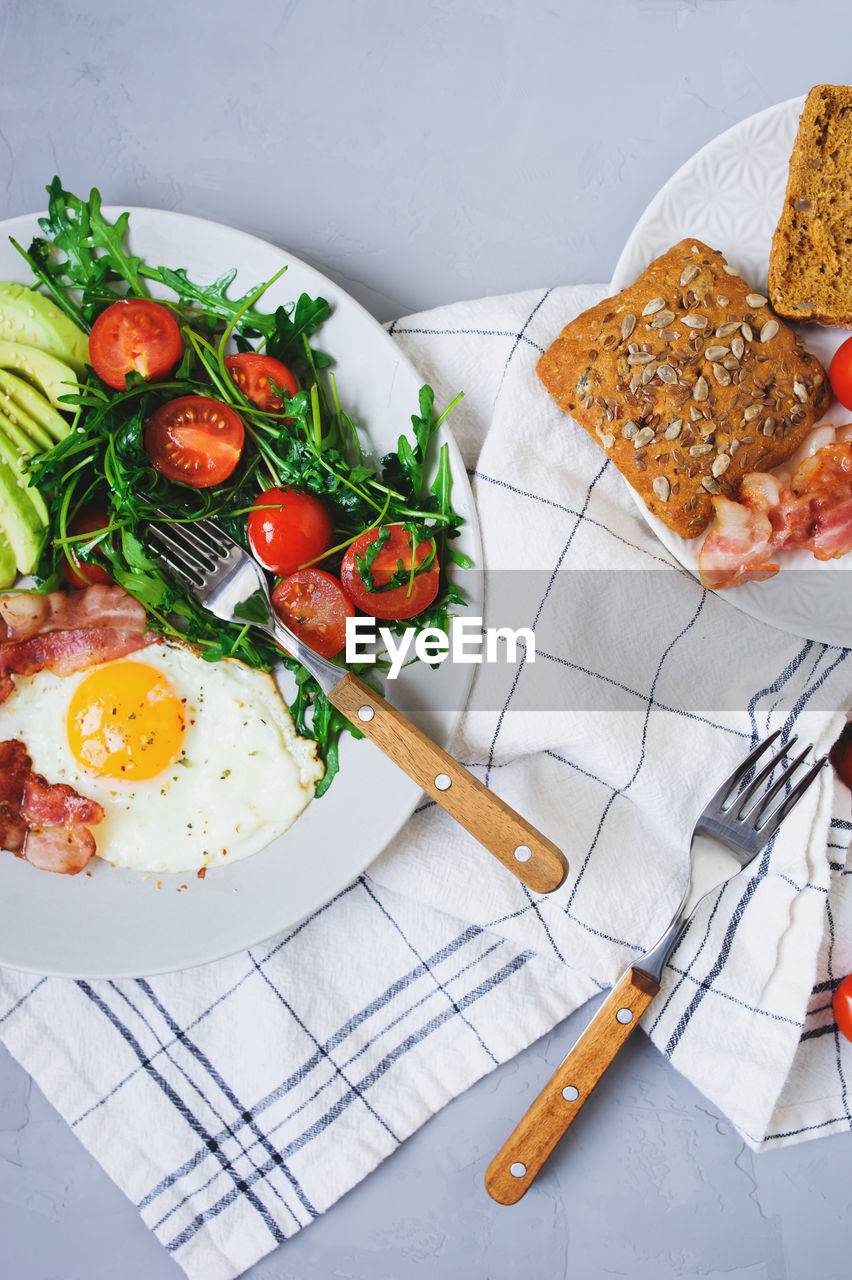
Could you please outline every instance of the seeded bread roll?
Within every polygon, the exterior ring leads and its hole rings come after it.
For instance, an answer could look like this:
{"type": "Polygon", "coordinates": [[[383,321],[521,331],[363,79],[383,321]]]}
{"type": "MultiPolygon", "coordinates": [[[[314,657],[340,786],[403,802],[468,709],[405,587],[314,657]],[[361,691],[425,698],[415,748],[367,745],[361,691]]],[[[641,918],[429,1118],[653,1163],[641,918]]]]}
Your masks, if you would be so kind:
{"type": "Polygon", "coordinates": [[[795,450],[827,406],[829,393],[825,372],[788,326],[773,316],[764,297],[750,288],[719,252],[688,238],[654,261],[632,286],[574,319],[538,361],[537,373],[550,394],[599,444],[656,516],[685,539],[699,536],[713,519],[712,495],[736,496],[743,474],[776,466],[795,450]]]}
{"type": "Polygon", "coordinates": [[[815,321],[824,325],[852,328],[852,86],[819,85],[809,91],[791,157],[783,210],[772,241],[768,283],[772,305],[779,314],[795,320],[815,321]]]}

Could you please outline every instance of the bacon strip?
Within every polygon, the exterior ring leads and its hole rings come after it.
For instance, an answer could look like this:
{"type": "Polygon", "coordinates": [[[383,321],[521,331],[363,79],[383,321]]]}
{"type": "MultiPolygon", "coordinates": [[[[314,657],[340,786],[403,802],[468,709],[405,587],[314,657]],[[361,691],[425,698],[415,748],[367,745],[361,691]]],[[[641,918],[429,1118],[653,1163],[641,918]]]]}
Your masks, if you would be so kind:
{"type": "Polygon", "coordinates": [[[84,868],[96,851],[95,840],[88,826],[102,821],[105,812],[98,803],[82,796],[65,783],[52,784],[32,770],[32,761],[23,743],[18,740],[0,741],[0,846],[25,859],[38,868],[64,874],[75,874],[84,868]]]}
{"type": "Polygon", "coordinates": [[[709,588],[722,588],[775,575],[780,567],[772,558],[781,550],[807,549],[822,562],[842,556],[852,550],[852,444],[847,427],[837,430],[835,440],[811,454],[805,453],[792,475],[774,476],[762,473],[749,474],[743,480],[737,502],[718,496],[713,501],[718,523],[706,537],[699,556],[699,570],[702,583],[709,588]]]}
{"type": "Polygon", "coordinates": [[[151,633],[145,633],[146,617],[144,607],[119,587],[97,585],[82,590],[38,596],[30,593],[0,598],[0,705],[12,693],[14,675],[29,675],[46,668],[61,676],[101,663],[118,659],[152,643],[156,637],[151,633]]]}
{"type": "Polygon", "coordinates": [[[10,642],[0,645],[0,674],[29,675],[46,668],[61,676],[101,663],[123,657],[153,642],[153,634],[128,633],[110,628],[93,627],[88,629],[50,632],[19,642],[10,642]]]}
{"type": "Polygon", "coordinates": [[[21,816],[21,803],[23,795],[23,784],[21,780],[32,765],[23,742],[15,740],[0,742],[0,847],[18,854],[22,848],[28,826],[21,816]]]}
{"type": "Polygon", "coordinates": [[[95,585],[85,589],[41,595],[30,593],[0,597],[0,642],[20,642],[39,634],[62,630],[77,630],[89,627],[103,627],[130,632],[143,632],[146,624],[146,614],[142,605],[119,586],[95,585]]]}

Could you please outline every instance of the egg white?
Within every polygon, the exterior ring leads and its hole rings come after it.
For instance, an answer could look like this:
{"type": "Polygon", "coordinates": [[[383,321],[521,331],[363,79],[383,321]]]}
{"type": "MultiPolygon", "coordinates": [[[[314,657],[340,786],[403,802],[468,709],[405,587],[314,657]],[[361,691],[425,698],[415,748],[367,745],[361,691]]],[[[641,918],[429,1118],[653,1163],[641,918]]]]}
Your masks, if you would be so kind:
{"type": "Polygon", "coordinates": [[[66,727],[70,698],[92,669],[61,677],[45,670],[28,677],[16,676],[14,691],[0,707],[0,741],[15,738],[24,741],[36,771],[54,783],[63,782],[104,806],[104,820],[92,827],[98,855],[114,865],[139,871],[175,873],[235,862],[256,853],[285,832],[312,797],[324,768],[313,741],[300,737],[272,677],[231,659],[209,664],[184,647],[160,642],[118,661],[144,662],[165,675],[185,705],[186,731],[178,761],[147,782],[101,776],[77,762],[68,745],[66,727]]]}

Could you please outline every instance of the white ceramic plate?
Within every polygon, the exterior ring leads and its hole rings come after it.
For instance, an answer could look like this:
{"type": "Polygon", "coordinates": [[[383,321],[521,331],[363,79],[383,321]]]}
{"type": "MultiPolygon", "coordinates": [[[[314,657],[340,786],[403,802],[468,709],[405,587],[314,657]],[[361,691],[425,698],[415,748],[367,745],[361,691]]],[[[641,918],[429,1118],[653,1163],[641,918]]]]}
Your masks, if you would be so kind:
{"type": "MultiPolygon", "coordinates": [[[[143,876],[92,860],[92,875],[65,876],[41,872],[14,855],[0,853],[0,963],[25,970],[69,976],[138,976],[196,965],[238,951],[291,926],[342,890],[375,858],[403,824],[423,793],[372,744],[343,735],[340,772],[324,797],[311,803],[287,833],[260,853],[230,867],[210,869],[202,882],[192,874],[143,876]]],[[[269,278],[286,262],[288,270],[264,299],[264,305],[294,301],[302,291],[327,298],[334,310],[316,337],[316,345],[333,357],[341,403],[364,431],[375,457],[391,449],[417,409],[421,379],[377,321],[332,281],[277,247],[222,225],[171,212],[131,209],[130,246],[151,264],[187,268],[191,278],[209,282],[234,265],[240,270],[234,287],[240,292],[269,278]]],[[[394,681],[393,699],[426,732],[445,745],[457,723],[466,700],[474,667],[446,663],[435,671],[416,664],[394,681]]],[[[482,562],[474,505],[463,462],[450,436],[442,431],[451,453],[454,505],[466,521],[457,546],[480,566],[482,562]]],[[[0,223],[0,279],[28,280],[28,269],[7,238],[12,236],[26,247],[38,230],[35,214],[0,223]]],[[[471,598],[471,613],[482,614],[482,599],[471,598]]],[[[482,574],[470,574],[474,594],[482,574]]],[[[112,219],[122,210],[107,209],[112,219]]]]}
{"type": "MultiPolygon", "coordinates": [[[[789,162],[804,98],[796,98],[753,115],[716,138],[682,166],[653,199],[634,229],[617,264],[611,286],[614,292],[629,286],[651,261],[683,238],[694,236],[722,252],[755,288],[765,290],[771,240],[782,209],[789,162]]],[[[850,572],[849,558],[820,563],[807,551],[780,553],[781,570],[773,579],[720,591],[719,596],[746,614],[770,623],[788,633],[834,645],[852,645],[852,591],[835,575],[850,572]]],[[[660,539],[681,564],[697,576],[699,551],[703,538],[685,541],[662,524],[631,489],[639,510],[660,539]]],[[[794,326],[806,345],[826,367],[848,332],[814,325],[794,326]]],[[[852,414],[834,402],[823,419],[839,425],[852,419],[852,414]]]]}

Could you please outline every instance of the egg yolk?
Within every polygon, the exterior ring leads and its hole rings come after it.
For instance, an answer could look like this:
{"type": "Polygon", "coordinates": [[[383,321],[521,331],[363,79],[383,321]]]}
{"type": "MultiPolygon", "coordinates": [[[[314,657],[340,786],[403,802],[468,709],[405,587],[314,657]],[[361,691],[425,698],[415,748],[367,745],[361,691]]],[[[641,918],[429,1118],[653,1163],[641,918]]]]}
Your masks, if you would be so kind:
{"type": "Polygon", "coordinates": [[[76,760],[85,767],[103,776],[139,780],[155,777],[175,760],[181,748],[185,729],[184,706],[168,679],[154,668],[140,662],[119,662],[94,669],[78,686],[70,702],[67,723],[68,744],[76,760]]]}

